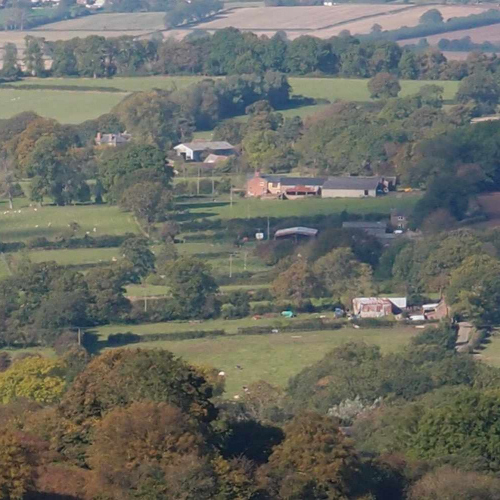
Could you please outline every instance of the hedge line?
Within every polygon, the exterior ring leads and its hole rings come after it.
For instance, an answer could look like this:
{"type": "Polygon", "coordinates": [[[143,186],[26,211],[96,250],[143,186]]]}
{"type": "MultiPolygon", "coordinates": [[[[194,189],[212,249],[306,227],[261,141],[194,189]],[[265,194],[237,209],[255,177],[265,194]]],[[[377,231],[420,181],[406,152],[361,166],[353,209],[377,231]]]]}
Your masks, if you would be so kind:
{"type": "Polygon", "coordinates": [[[125,345],[131,343],[135,343],[159,341],[170,341],[196,339],[201,338],[222,336],[227,334],[225,330],[202,330],[198,331],[175,332],[171,333],[162,333],[138,335],[130,332],[113,334],[109,335],[107,342],[109,346],[125,345]]]}
{"type": "Polygon", "coordinates": [[[282,325],[272,326],[260,326],[240,328],[237,329],[237,333],[241,335],[253,335],[273,333],[273,329],[279,332],[296,332],[321,331],[336,330],[342,328],[343,324],[339,323],[325,322],[321,320],[308,320],[306,321],[296,322],[281,326],[282,325]]]}
{"type": "Polygon", "coordinates": [[[0,83],[0,88],[4,89],[23,90],[46,90],[69,91],[85,91],[119,93],[127,93],[127,91],[114,87],[102,87],[98,86],[96,87],[84,86],[74,85],[76,86],[62,85],[48,85],[36,84],[16,85],[10,84],[0,83]]]}
{"type": "Polygon", "coordinates": [[[30,239],[27,243],[18,241],[16,242],[10,242],[0,243],[0,252],[15,252],[26,248],[33,249],[44,249],[48,250],[63,249],[94,248],[109,248],[118,247],[126,240],[136,235],[131,233],[127,233],[123,235],[105,235],[93,237],[87,235],[81,238],[74,238],[62,239],[58,241],[53,241],[43,237],[37,237],[30,239]]]}
{"type": "Polygon", "coordinates": [[[485,12],[478,14],[473,14],[468,16],[452,18],[445,22],[432,24],[420,24],[416,26],[410,27],[405,26],[399,29],[387,31],[374,35],[369,35],[361,36],[358,38],[381,39],[395,41],[414,38],[422,38],[433,35],[486,26],[500,23],[500,12],[494,9],[490,9],[485,12]]]}

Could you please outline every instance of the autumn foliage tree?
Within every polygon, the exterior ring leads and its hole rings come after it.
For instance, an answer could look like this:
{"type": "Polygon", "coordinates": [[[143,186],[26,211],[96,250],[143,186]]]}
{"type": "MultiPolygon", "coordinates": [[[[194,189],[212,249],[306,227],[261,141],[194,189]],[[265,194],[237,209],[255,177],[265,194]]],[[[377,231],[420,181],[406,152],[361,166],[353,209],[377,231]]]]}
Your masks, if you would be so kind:
{"type": "Polygon", "coordinates": [[[62,419],[59,437],[61,447],[66,456],[78,461],[84,460],[85,449],[92,441],[92,426],[98,421],[111,409],[125,407],[136,401],[146,400],[168,403],[175,406],[199,422],[207,423],[216,418],[217,412],[211,400],[212,388],[195,369],[169,352],[156,350],[124,349],[110,351],[91,361],[65,394],[58,410],[62,419]]]}
{"type": "Polygon", "coordinates": [[[288,299],[297,302],[301,301],[307,298],[318,296],[321,294],[321,287],[319,282],[306,259],[302,258],[298,258],[291,264],[289,268],[280,274],[273,282],[271,286],[271,291],[276,298],[284,300],[288,299]]]}
{"type": "Polygon", "coordinates": [[[63,393],[66,385],[64,377],[64,365],[61,361],[53,360],[35,356],[31,356],[22,360],[15,362],[5,371],[0,374],[0,402],[5,404],[18,398],[24,398],[42,403],[48,404],[53,403],[59,400],[63,393]]]}
{"type": "MultiPolygon", "coordinates": [[[[202,456],[205,447],[203,438],[194,420],[177,408],[165,403],[145,402],[135,402],[126,408],[117,407],[106,414],[95,430],[94,441],[88,452],[88,462],[96,477],[96,494],[102,491],[111,491],[113,498],[123,498],[128,496],[131,490],[141,490],[141,483],[156,477],[159,484],[163,483],[164,494],[168,494],[168,485],[162,477],[174,469],[178,472],[178,466],[186,463],[186,458],[191,456],[194,462],[202,456]]],[[[184,469],[184,475],[189,474],[189,469],[184,469]]]]}
{"type": "Polygon", "coordinates": [[[34,476],[34,469],[30,461],[29,452],[22,444],[18,437],[9,432],[2,432],[0,439],[0,498],[3,500],[22,500],[25,494],[32,485],[34,476]]]}
{"type": "Polygon", "coordinates": [[[335,421],[330,418],[313,413],[305,413],[296,417],[289,423],[284,426],[285,438],[274,450],[267,465],[263,467],[264,483],[271,494],[273,498],[290,499],[321,499],[348,498],[354,487],[359,461],[351,443],[340,430],[335,421]]]}

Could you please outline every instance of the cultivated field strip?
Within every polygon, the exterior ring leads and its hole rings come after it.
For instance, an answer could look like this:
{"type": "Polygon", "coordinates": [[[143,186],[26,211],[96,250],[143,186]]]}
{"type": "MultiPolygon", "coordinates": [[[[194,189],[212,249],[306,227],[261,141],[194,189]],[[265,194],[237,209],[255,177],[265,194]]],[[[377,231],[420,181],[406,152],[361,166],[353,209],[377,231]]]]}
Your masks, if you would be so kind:
{"type": "Polygon", "coordinates": [[[416,6],[405,9],[404,12],[400,11],[362,18],[335,26],[318,30],[312,34],[316,36],[323,38],[339,35],[341,31],[348,30],[352,35],[359,34],[368,34],[374,24],[379,24],[383,30],[394,30],[399,29],[404,26],[412,27],[418,25],[420,17],[426,12],[432,8],[437,8],[441,13],[445,20],[456,17],[462,17],[474,14],[479,14],[487,10],[481,6],[439,6],[416,6]]]}
{"type": "Polygon", "coordinates": [[[234,26],[239,29],[252,31],[281,30],[304,31],[313,31],[326,28],[367,16],[376,16],[397,10],[404,10],[413,8],[400,6],[399,9],[393,5],[358,5],[343,4],[337,6],[279,7],[245,8],[229,11],[215,19],[198,25],[199,28],[216,30],[234,26]]]}
{"type": "MultiPolygon", "coordinates": [[[[425,36],[430,45],[435,45],[442,39],[457,40],[466,37],[470,37],[471,41],[477,43],[490,42],[494,44],[500,43],[500,25],[498,24],[493,25],[445,33],[428,36],[425,36]]],[[[422,38],[416,38],[399,41],[400,45],[405,45],[418,43],[420,39],[425,37],[421,37],[422,38]]]]}

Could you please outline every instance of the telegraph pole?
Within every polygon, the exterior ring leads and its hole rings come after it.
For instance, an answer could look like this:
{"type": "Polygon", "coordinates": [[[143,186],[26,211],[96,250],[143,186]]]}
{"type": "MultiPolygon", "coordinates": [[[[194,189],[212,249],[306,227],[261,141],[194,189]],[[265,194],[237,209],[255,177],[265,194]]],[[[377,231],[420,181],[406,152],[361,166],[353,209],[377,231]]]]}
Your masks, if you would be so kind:
{"type": "Polygon", "coordinates": [[[267,240],[271,239],[270,238],[270,219],[268,215],[267,220],[267,240]]]}
{"type": "Polygon", "coordinates": [[[229,276],[231,279],[232,275],[232,266],[233,254],[231,253],[229,257],[229,276]]]}

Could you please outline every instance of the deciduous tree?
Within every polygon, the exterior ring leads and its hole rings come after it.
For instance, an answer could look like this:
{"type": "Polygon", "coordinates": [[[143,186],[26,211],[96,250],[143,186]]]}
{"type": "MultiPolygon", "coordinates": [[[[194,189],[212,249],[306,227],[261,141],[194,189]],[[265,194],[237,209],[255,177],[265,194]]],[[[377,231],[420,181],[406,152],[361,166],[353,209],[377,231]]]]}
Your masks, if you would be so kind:
{"type": "Polygon", "coordinates": [[[65,389],[64,370],[64,364],[60,361],[56,361],[36,356],[32,356],[27,358],[13,363],[12,366],[0,374],[0,401],[5,404],[18,398],[25,398],[42,403],[50,404],[58,401],[61,397],[65,389]]]}
{"type": "Polygon", "coordinates": [[[397,97],[401,89],[401,87],[397,78],[397,77],[389,73],[379,73],[369,80],[368,85],[368,90],[370,91],[371,97],[376,98],[384,98],[397,97]]]}

